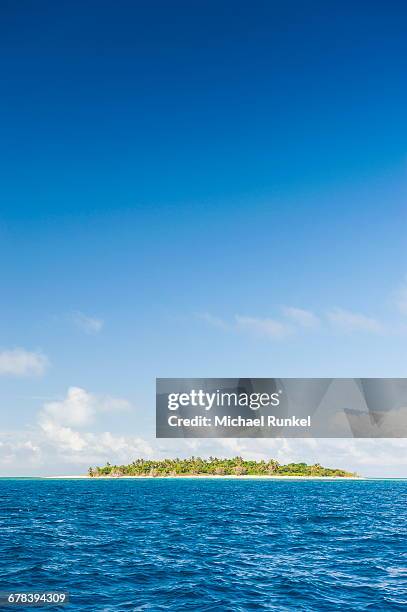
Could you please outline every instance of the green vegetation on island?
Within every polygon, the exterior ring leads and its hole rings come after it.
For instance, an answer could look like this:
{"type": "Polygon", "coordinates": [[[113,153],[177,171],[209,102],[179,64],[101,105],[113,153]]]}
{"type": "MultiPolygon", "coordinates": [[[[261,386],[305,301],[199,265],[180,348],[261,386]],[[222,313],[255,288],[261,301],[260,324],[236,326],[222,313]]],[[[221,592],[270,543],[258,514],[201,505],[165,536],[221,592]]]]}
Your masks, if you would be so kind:
{"type": "Polygon", "coordinates": [[[291,463],[281,466],[274,458],[267,461],[244,460],[241,456],[230,459],[211,457],[207,459],[195,457],[184,459],[171,459],[155,460],[137,459],[129,465],[112,465],[108,463],[103,467],[90,467],[87,474],[91,477],[123,477],[136,476],[145,477],[206,476],[240,476],[249,475],[253,476],[334,477],[342,478],[353,477],[358,475],[340,469],[323,467],[319,464],[309,465],[305,463],[291,463]]]}

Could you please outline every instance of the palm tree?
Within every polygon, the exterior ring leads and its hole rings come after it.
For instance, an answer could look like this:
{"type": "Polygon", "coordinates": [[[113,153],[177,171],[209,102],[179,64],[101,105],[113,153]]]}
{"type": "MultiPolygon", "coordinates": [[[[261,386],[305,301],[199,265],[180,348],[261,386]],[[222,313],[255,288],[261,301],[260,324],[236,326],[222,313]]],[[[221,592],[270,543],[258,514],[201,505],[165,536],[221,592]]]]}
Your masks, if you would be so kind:
{"type": "Polygon", "coordinates": [[[278,471],[279,465],[278,461],[271,459],[268,464],[267,466],[267,470],[269,474],[273,474],[278,471]]]}
{"type": "Polygon", "coordinates": [[[234,467],[234,473],[239,476],[247,474],[247,469],[242,465],[238,465],[234,467]]]}
{"type": "Polygon", "coordinates": [[[321,469],[321,465],[319,463],[315,463],[317,464],[312,465],[310,469],[312,475],[313,474],[318,473],[321,469]]]}

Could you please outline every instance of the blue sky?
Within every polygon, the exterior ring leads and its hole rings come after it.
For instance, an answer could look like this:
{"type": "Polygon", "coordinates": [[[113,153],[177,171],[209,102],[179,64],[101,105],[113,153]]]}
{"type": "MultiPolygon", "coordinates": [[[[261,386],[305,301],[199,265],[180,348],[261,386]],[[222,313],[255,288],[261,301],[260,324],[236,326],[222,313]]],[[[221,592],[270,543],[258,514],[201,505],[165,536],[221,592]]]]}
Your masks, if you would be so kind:
{"type": "MultiPolygon", "coordinates": [[[[26,1],[21,4],[5,3],[0,7],[1,114],[0,255],[2,259],[0,317],[0,405],[4,434],[2,471],[45,473],[51,457],[56,470],[65,472],[90,461],[143,452],[187,452],[189,448],[158,448],[154,437],[154,381],[156,376],[406,376],[407,301],[406,210],[406,8],[404,3],[240,2],[105,2],[59,3],[26,1]],[[83,409],[86,417],[55,420],[44,404],[57,401],[63,413],[83,409]],[[117,441],[98,450],[96,439],[107,432],[117,441]],[[44,432],[44,411],[60,429],[44,432]],[[76,427],[87,443],[75,446],[76,427]],[[130,405],[116,404],[110,398],[124,398],[130,405]],[[143,442],[128,442],[131,435],[143,442]]],[[[319,450],[272,447],[269,452],[318,454],[319,450]]],[[[350,452],[337,458],[353,467],[360,459],[350,452]]],[[[386,446],[390,474],[394,448],[386,446]]],[[[364,469],[376,474],[379,467],[366,465],[364,469]]],[[[236,450],[220,446],[217,454],[236,450]]]]}

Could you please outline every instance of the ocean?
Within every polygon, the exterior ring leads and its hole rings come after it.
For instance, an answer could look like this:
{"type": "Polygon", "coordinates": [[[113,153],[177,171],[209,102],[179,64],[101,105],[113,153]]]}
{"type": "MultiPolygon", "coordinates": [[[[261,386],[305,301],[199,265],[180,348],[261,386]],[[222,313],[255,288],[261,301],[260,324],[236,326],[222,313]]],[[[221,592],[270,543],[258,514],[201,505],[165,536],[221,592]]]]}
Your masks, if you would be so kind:
{"type": "Polygon", "coordinates": [[[405,610],[407,605],[407,480],[343,481],[304,481],[189,479],[36,480],[1,479],[0,487],[0,591],[68,591],[71,601],[60,610],[115,611],[190,611],[194,612],[268,610],[288,611],[371,610],[405,610]]]}

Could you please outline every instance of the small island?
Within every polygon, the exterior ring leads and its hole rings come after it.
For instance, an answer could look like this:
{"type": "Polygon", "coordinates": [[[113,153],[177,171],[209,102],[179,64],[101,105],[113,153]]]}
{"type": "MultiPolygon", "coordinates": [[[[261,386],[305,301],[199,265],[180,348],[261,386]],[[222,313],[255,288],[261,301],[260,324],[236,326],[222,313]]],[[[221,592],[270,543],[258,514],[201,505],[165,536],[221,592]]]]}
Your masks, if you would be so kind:
{"type": "Polygon", "coordinates": [[[108,463],[102,467],[89,467],[88,476],[94,478],[147,477],[220,477],[224,476],[235,477],[251,476],[256,477],[293,477],[316,478],[357,478],[359,475],[341,469],[324,467],[319,464],[309,465],[305,463],[290,463],[282,466],[274,458],[267,461],[244,460],[241,456],[230,459],[213,457],[206,459],[193,456],[185,459],[168,459],[156,460],[138,459],[127,465],[112,465],[108,463]]]}

